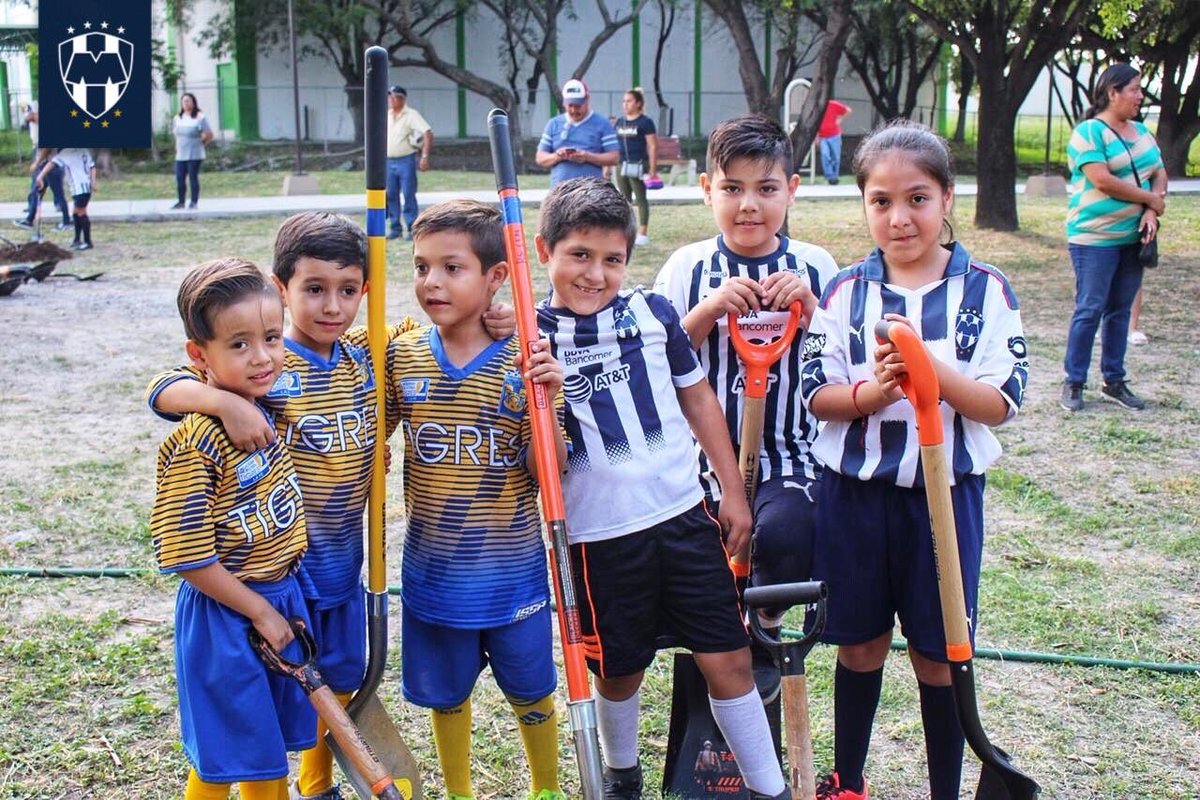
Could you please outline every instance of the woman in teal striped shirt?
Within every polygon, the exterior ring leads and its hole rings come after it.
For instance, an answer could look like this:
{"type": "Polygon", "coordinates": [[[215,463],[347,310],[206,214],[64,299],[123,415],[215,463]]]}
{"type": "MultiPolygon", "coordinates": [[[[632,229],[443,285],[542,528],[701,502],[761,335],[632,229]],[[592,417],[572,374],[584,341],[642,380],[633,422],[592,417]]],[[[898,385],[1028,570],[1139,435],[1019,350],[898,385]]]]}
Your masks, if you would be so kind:
{"type": "Polygon", "coordinates": [[[1126,385],[1124,362],[1132,303],[1140,288],[1143,270],[1138,260],[1139,244],[1155,236],[1165,205],[1167,178],[1159,148],[1148,128],[1136,120],[1143,98],[1139,72],[1127,64],[1115,64],[1106,69],[1098,79],[1086,118],[1074,130],[1067,148],[1071,179],[1067,224],[1069,250],[1076,277],[1076,304],[1068,335],[1061,406],[1072,413],[1083,408],[1083,392],[1097,329],[1101,334],[1101,396],[1133,410],[1146,405],[1126,385]]]}

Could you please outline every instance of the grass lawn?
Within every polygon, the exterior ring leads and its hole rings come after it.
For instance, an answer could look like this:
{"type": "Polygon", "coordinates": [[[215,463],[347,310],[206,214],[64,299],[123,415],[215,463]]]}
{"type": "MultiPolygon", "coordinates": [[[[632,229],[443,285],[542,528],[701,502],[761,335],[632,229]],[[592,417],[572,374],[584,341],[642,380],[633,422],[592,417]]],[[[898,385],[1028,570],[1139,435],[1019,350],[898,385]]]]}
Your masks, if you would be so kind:
{"type": "MultiPolygon", "coordinates": [[[[1151,402],[1143,413],[1127,412],[1086,391],[1086,411],[1070,416],[1057,407],[1066,327],[1072,308],[1073,278],[1062,233],[1063,202],[1020,198],[1021,233],[975,231],[970,200],[958,208],[956,230],[974,254],[1004,269],[1020,297],[1032,363],[1024,410],[998,432],[1007,453],[989,474],[986,507],[987,530],[978,643],[982,646],[1162,662],[1200,663],[1200,476],[1200,382],[1195,305],[1200,292],[1200,198],[1174,198],[1165,221],[1161,267],[1148,274],[1144,327],[1152,341],[1128,351],[1132,387],[1151,402]]],[[[0,566],[153,566],[147,526],[157,444],[170,429],[147,412],[141,394],[152,373],[183,360],[183,336],[173,300],[179,281],[191,263],[234,253],[267,265],[278,217],[219,221],[95,225],[96,249],[60,266],[63,271],[106,273],[94,284],[54,278],[0,299],[0,566]]],[[[176,579],[153,576],[128,579],[0,579],[0,798],[178,798],[186,772],[175,716],[172,616],[176,579]]],[[[979,697],[985,728],[1044,787],[1046,797],[1200,797],[1200,676],[979,660],[979,697]]],[[[915,684],[903,655],[890,659],[867,771],[878,798],[925,797],[923,747],[915,684]]],[[[528,781],[511,710],[486,674],[475,697],[475,775],[478,798],[522,798],[528,781]]],[[[841,264],[864,254],[869,246],[858,202],[826,201],[793,206],[792,231],[826,246],[841,264]]],[[[649,246],[636,251],[628,282],[648,284],[671,250],[712,230],[711,214],[700,205],[655,208],[649,246]]],[[[666,748],[670,690],[670,654],[662,654],[650,670],[643,698],[641,749],[649,795],[656,793],[666,748]]],[[[384,683],[384,699],[423,766],[428,797],[442,797],[427,714],[399,700],[398,608],[392,603],[392,664],[384,683]]],[[[808,668],[818,771],[832,763],[832,648],[817,647],[808,668]]],[[[388,314],[418,313],[412,295],[408,245],[389,241],[388,314]]],[[[275,192],[283,175],[205,176],[205,192],[275,192]]],[[[390,575],[398,583],[398,545],[404,530],[400,485],[394,476],[389,485],[390,575]]],[[[578,796],[568,725],[562,722],[562,773],[569,796],[578,796]]],[[[968,753],[963,797],[974,792],[978,765],[968,753]]],[[[345,172],[346,188],[325,191],[360,192],[361,176],[345,172]]],[[[164,175],[154,191],[171,191],[164,175]]]]}

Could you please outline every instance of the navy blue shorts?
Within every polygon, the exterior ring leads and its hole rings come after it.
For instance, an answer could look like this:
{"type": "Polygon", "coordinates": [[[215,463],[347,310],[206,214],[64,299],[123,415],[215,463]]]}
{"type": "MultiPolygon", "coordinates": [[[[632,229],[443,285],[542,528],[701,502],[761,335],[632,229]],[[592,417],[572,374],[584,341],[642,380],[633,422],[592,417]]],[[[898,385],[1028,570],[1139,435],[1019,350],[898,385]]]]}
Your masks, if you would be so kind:
{"type": "Polygon", "coordinates": [[[361,686],[366,666],[366,630],[365,591],[361,586],[350,599],[339,605],[328,608],[318,608],[318,602],[312,599],[308,601],[312,633],[319,649],[317,662],[318,668],[327,685],[335,692],[353,692],[361,686]]]}
{"type": "MultiPolygon", "coordinates": [[[[287,751],[308,749],[316,745],[316,712],[297,681],[267,670],[247,641],[251,624],[246,617],[214,600],[184,581],[178,590],[175,613],[175,654],[182,740],[185,753],[202,780],[213,783],[272,780],[288,775],[287,751]]],[[[304,599],[294,576],[276,582],[245,584],[265,598],[285,619],[296,615],[309,622],[304,599]]],[[[299,661],[304,657],[300,645],[294,641],[281,653],[285,659],[299,661]]]]}
{"type": "Polygon", "coordinates": [[[72,196],[72,202],[75,209],[86,209],[91,199],[91,192],[78,194],[72,196]]]}
{"type": "MultiPolygon", "coordinates": [[[[924,488],[903,488],[884,481],[861,481],[827,469],[818,485],[814,547],[813,579],[826,581],[829,589],[827,624],[821,640],[834,644],[861,644],[892,630],[897,615],[909,647],[930,660],[946,663],[945,639],[936,574],[928,507],[924,488]]],[[[983,494],[985,479],[983,475],[966,475],[951,488],[965,595],[973,645],[983,541],[983,494]]]]}
{"type": "Polygon", "coordinates": [[[749,644],[739,611],[737,591],[722,540],[720,527],[701,503],[682,514],[644,530],[610,539],[572,545],[571,551],[588,667],[602,677],[621,677],[641,672],[652,662],[661,640],[704,654],[735,651],[749,644]]]}
{"type": "Polygon", "coordinates": [[[463,629],[425,622],[406,609],[402,609],[402,691],[408,701],[425,708],[453,708],[463,703],[470,695],[483,668],[490,664],[497,685],[511,700],[536,701],[554,692],[557,678],[554,662],[550,607],[548,603],[530,616],[506,625],[481,629],[463,629]]]}
{"type": "MultiPolygon", "coordinates": [[[[750,586],[760,586],[805,581],[811,577],[815,501],[818,482],[801,476],[774,478],[761,483],[756,490],[754,506],[754,532],[752,540],[750,586]]],[[[787,610],[782,608],[765,608],[767,614],[773,616],[787,610]]]]}

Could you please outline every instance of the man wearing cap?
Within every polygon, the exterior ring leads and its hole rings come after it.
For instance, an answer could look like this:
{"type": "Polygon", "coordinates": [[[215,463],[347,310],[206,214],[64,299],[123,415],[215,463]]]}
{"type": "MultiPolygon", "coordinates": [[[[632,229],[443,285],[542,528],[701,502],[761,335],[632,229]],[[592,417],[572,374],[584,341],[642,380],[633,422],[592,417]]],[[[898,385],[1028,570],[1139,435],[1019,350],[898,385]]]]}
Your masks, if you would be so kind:
{"type": "Polygon", "coordinates": [[[389,239],[399,238],[402,232],[401,215],[408,230],[406,238],[411,239],[411,226],[418,215],[417,193],[417,170],[428,170],[433,138],[431,127],[419,112],[406,104],[407,92],[402,86],[391,86],[388,95],[389,107],[387,145],[387,176],[386,189],[387,215],[390,226],[389,239]]]}
{"type": "Polygon", "coordinates": [[[604,166],[615,166],[619,160],[619,146],[615,129],[605,117],[591,112],[587,86],[579,79],[570,79],[563,85],[562,97],[566,112],[550,119],[539,142],[536,162],[539,166],[550,169],[550,186],[576,177],[602,177],[604,166]]]}

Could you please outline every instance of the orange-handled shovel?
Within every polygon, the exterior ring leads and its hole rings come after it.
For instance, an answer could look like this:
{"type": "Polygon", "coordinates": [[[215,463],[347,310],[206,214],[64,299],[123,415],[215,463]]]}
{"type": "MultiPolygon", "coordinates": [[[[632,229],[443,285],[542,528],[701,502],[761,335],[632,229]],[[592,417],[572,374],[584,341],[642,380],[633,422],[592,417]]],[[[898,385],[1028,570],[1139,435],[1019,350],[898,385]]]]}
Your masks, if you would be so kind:
{"type": "Polygon", "coordinates": [[[983,764],[976,796],[978,800],[1031,800],[1039,794],[1041,786],[1010,763],[1008,754],[990,742],[979,718],[972,661],[973,657],[947,463],[944,454],[939,382],[928,351],[913,329],[903,323],[881,320],[875,327],[876,338],[881,342],[893,342],[903,359],[907,371],[898,382],[915,410],[925,487],[933,534],[935,562],[954,700],[958,719],[967,742],[983,764]]]}

